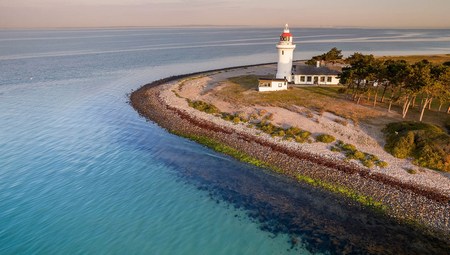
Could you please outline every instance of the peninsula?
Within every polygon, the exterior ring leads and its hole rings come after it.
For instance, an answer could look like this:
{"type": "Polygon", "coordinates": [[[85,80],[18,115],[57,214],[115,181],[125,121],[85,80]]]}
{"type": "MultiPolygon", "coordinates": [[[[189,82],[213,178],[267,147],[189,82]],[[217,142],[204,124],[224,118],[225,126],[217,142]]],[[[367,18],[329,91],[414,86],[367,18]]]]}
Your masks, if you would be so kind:
{"type": "MultiPolygon", "coordinates": [[[[450,177],[447,173],[416,166],[412,160],[394,157],[384,149],[386,142],[382,129],[389,123],[399,118],[400,114],[382,110],[348,100],[348,94],[335,92],[344,86],[325,87],[306,85],[292,85],[294,79],[286,78],[288,68],[274,63],[223,69],[170,77],[150,83],[133,92],[130,97],[132,106],[143,116],[171,132],[195,141],[245,162],[269,169],[302,182],[340,194],[401,221],[415,224],[444,237],[450,237],[450,177]],[[268,79],[258,79],[276,73],[275,81],[282,79],[291,84],[289,88],[272,92],[259,92],[257,87],[268,79]]],[[[286,28],[281,37],[283,44],[291,42],[286,28]]],[[[283,47],[277,47],[283,60],[287,53],[283,47]]]]}

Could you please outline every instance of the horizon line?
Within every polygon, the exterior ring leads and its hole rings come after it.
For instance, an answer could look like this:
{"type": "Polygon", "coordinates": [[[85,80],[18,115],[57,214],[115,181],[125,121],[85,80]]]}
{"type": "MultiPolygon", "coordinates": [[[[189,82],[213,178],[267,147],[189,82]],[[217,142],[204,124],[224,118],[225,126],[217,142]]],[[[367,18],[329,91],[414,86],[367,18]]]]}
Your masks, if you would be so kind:
{"type": "MultiPolygon", "coordinates": [[[[54,30],[69,29],[115,29],[138,28],[207,28],[212,27],[223,28],[227,27],[246,28],[272,28],[285,27],[283,26],[266,25],[268,26],[258,25],[209,25],[201,24],[197,25],[193,24],[191,25],[169,25],[167,26],[163,25],[159,26],[157,25],[153,26],[149,25],[127,26],[128,25],[120,26],[122,25],[112,26],[67,26],[39,27],[1,27],[0,25],[0,30],[24,30],[26,29],[39,30],[56,29],[54,30]]],[[[436,30],[443,29],[445,30],[450,29],[450,27],[409,27],[379,26],[290,26],[290,28],[299,29],[299,28],[314,29],[327,29],[325,28],[332,29],[417,29],[436,30]]]]}

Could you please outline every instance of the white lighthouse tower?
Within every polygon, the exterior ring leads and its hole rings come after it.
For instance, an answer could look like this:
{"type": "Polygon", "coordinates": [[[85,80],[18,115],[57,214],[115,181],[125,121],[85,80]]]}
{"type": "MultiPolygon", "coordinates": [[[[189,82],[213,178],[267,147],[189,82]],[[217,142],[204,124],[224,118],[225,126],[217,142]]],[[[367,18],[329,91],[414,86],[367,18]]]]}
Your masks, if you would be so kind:
{"type": "Polygon", "coordinates": [[[290,32],[287,24],[286,24],[283,32],[280,37],[280,40],[276,47],[278,50],[278,61],[276,77],[278,79],[284,79],[291,83],[292,79],[292,70],[293,52],[296,46],[293,42],[293,38],[290,32]]]}

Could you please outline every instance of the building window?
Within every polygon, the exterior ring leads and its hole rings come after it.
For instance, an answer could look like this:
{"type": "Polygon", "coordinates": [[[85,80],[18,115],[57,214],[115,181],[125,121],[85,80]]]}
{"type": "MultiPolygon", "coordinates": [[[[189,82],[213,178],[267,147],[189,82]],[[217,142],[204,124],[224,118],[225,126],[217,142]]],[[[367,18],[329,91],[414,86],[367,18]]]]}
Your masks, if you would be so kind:
{"type": "Polygon", "coordinates": [[[320,82],[325,82],[325,76],[321,76],[323,77],[320,77],[320,82]]]}
{"type": "Polygon", "coordinates": [[[307,76],[307,82],[311,82],[312,81],[312,77],[311,76],[307,76]]]}
{"type": "Polygon", "coordinates": [[[282,87],[283,85],[283,83],[279,83],[279,85],[277,86],[282,87]]]}
{"type": "Polygon", "coordinates": [[[332,77],[327,77],[327,82],[332,82],[332,77]]]}
{"type": "Polygon", "coordinates": [[[305,82],[305,76],[300,76],[300,80],[301,82],[305,82]]]}

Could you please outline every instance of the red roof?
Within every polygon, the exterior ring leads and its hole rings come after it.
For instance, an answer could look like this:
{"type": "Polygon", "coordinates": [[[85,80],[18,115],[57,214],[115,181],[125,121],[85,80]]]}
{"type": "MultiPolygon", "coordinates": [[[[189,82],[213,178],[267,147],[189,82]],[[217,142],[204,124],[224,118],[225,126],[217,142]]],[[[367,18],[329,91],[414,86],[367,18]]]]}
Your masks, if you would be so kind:
{"type": "Polygon", "coordinates": [[[292,37],[292,34],[290,33],[283,33],[282,32],[281,37],[292,37]]]}

